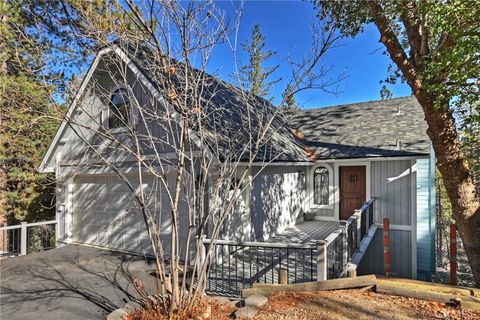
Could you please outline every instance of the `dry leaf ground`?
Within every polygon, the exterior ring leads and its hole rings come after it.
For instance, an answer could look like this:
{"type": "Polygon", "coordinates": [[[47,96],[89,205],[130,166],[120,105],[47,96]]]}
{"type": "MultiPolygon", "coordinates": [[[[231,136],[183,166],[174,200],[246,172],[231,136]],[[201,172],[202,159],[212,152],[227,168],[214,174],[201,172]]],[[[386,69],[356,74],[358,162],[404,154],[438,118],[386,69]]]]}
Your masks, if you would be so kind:
{"type": "Polygon", "coordinates": [[[300,293],[278,293],[270,297],[268,303],[254,319],[259,320],[304,319],[306,320],[329,319],[432,319],[480,319],[480,314],[441,303],[375,293],[371,291],[353,290],[339,290],[335,291],[304,292],[300,293]]]}

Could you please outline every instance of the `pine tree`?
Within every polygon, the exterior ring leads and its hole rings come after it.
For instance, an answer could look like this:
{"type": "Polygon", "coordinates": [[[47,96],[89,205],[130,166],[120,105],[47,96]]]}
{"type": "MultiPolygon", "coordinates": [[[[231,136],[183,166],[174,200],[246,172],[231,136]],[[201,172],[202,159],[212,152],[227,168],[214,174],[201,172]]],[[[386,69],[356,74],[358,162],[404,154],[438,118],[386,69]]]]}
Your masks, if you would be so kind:
{"type": "Polygon", "coordinates": [[[266,42],[258,24],[256,24],[252,30],[251,39],[245,43],[242,44],[243,49],[248,53],[249,59],[249,64],[242,67],[240,71],[240,77],[242,82],[251,94],[263,97],[268,98],[270,93],[270,89],[282,79],[269,80],[272,74],[277,70],[279,66],[264,66],[265,63],[277,52],[265,49],[266,42]]]}
{"type": "Polygon", "coordinates": [[[283,94],[282,95],[282,103],[280,107],[285,113],[290,114],[294,113],[300,109],[296,101],[294,94],[292,94],[292,90],[293,90],[290,84],[288,84],[283,94]]]}
{"type": "Polygon", "coordinates": [[[55,213],[53,206],[54,188],[54,175],[39,174],[36,170],[59,124],[61,109],[51,101],[51,93],[68,101],[67,87],[74,81],[75,71],[90,58],[93,52],[108,41],[109,30],[126,30],[130,28],[123,18],[123,13],[115,2],[107,1],[69,1],[53,0],[49,1],[35,0],[23,1],[0,1],[0,135],[0,225],[6,222],[13,223],[24,220],[33,221],[52,218],[55,213]],[[64,73],[64,69],[72,71],[64,73]]]}
{"type": "Polygon", "coordinates": [[[22,13],[22,5],[18,2],[13,2],[0,4],[0,15],[2,19],[0,47],[2,51],[0,58],[0,107],[2,111],[0,115],[0,182],[1,187],[0,204],[0,224],[13,223],[27,219],[31,221],[53,218],[55,212],[52,204],[54,195],[53,177],[51,175],[37,174],[36,168],[54,133],[59,122],[51,119],[53,110],[49,106],[48,96],[50,87],[42,84],[31,70],[38,70],[37,61],[41,60],[39,54],[38,47],[34,46],[35,40],[23,37],[27,33],[21,33],[20,25],[26,28],[30,23],[22,13]]]}

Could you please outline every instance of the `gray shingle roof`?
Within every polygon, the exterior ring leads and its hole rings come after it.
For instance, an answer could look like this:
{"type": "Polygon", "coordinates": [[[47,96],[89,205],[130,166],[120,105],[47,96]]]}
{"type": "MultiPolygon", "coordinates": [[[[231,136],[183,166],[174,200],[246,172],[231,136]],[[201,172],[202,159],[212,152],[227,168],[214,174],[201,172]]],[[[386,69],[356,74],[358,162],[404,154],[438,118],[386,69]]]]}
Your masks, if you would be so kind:
{"type": "Polygon", "coordinates": [[[403,97],[395,99],[374,101],[322,108],[302,110],[294,115],[291,120],[292,128],[298,129],[303,136],[303,142],[312,149],[317,159],[350,158],[389,157],[425,155],[429,155],[429,139],[426,133],[427,127],[422,108],[414,97],[403,97]]]}
{"type": "MultiPolygon", "coordinates": [[[[249,150],[256,142],[260,132],[268,121],[272,120],[271,127],[261,148],[254,161],[275,161],[298,162],[309,161],[302,144],[297,140],[285,120],[275,107],[268,101],[259,97],[251,95],[237,87],[222,80],[193,68],[189,70],[196,75],[192,78],[197,79],[204,76],[201,90],[193,90],[194,94],[199,94],[202,102],[202,125],[206,130],[206,143],[214,154],[220,158],[235,151],[249,150]]],[[[130,58],[160,92],[167,92],[163,79],[165,79],[165,72],[160,69],[151,51],[144,47],[124,45],[120,47],[128,54],[130,58]]],[[[178,83],[175,87],[179,96],[183,94],[184,83],[184,64],[172,59],[169,61],[177,67],[175,73],[178,83]]],[[[248,160],[249,155],[247,151],[241,156],[240,160],[248,160]]],[[[193,115],[191,123],[194,130],[197,115],[193,115]]]]}
{"type": "MultiPolygon", "coordinates": [[[[192,68],[190,70],[204,77],[205,86],[201,91],[205,116],[201,123],[209,132],[206,142],[218,157],[235,149],[242,150],[255,143],[258,132],[265,122],[273,118],[272,127],[269,133],[268,141],[262,148],[255,160],[264,161],[307,162],[312,160],[309,151],[318,159],[363,158],[382,157],[420,156],[430,154],[429,139],[425,132],[427,128],[422,109],[414,97],[408,97],[302,110],[292,116],[288,125],[272,104],[264,99],[249,94],[237,87],[213,76],[192,68]],[[300,131],[303,139],[297,139],[291,129],[300,131]]],[[[122,46],[133,61],[160,91],[165,92],[166,88],[162,80],[165,72],[161,70],[149,50],[141,46],[122,46]]],[[[177,71],[179,79],[183,78],[181,74],[184,68],[178,67],[177,71]]],[[[173,64],[185,65],[172,59],[173,64]]],[[[178,93],[182,95],[180,83],[178,93]]],[[[243,160],[249,157],[246,153],[243,160]]]]}

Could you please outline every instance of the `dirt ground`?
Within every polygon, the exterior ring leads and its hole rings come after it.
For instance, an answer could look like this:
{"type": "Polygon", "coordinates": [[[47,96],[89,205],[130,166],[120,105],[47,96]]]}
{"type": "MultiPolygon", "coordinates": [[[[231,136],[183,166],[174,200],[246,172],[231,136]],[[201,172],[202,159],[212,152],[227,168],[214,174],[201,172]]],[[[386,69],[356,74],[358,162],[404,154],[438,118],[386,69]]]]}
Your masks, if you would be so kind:
{"type": "Polygon", "coordinates": [[[274,320],[291,319],[306,320],[329,319],[432,319],[480,319],[480,314],[441,303],[380,294],[367,290],[338,290],[334,291],[306,292],[302,293],[278,293],[270,297],[266,306],[258,313],[254,319],[259,320],[274,320]]]}

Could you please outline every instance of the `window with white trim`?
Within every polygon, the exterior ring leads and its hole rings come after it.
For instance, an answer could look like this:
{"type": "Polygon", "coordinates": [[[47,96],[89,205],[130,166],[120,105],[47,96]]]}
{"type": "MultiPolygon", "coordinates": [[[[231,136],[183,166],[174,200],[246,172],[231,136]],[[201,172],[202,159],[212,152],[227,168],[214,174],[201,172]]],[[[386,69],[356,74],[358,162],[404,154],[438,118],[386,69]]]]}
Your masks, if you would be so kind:
{"type": "Polygon", "coordinates": [[[129,93],[126,88],[119,88],[114,91],[111,96],[110,101],[108,119],[108,129],[123,128],[128,127],[130,118],[130,114],[131,110],[129,93]]]}
{"type": "Polygon", "coordinates": [[[313,205],[330,205],[330,177],[329,170],[323,166],[319,166],[314,169],[313,174],[313,205]]]}

